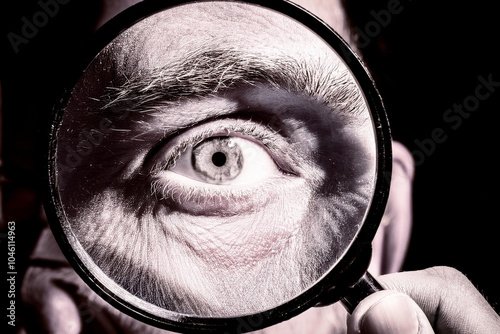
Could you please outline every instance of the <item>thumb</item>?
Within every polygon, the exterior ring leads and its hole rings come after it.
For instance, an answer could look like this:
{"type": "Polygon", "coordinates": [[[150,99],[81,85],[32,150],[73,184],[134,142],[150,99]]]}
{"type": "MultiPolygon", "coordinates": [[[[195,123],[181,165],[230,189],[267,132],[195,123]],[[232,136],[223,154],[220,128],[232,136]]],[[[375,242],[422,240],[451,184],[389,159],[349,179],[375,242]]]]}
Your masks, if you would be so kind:
{"type": "Polygon", "coordinates": [[[361,333],[362,334],[397,334],[403,333],[408,334],[429,334],[434,333],[432,327],[424,313],[412,299],[405,294],[389,290],[377,292],[364,299],[356,308],[352,314],[348,318],[347,322],[349,334],[361,333]]]}
{"type": "Polygon", "coordinates": [[[453,268],[445,267],[434,267],[425,270],[384,275],[378,278],[379,282],[388,289],[400,291],[410,296],[420,307],[432,323],[436,332],[442,334],[467,334],[500,333],[500,317],[476,288],[463,274],[453,268]]]}

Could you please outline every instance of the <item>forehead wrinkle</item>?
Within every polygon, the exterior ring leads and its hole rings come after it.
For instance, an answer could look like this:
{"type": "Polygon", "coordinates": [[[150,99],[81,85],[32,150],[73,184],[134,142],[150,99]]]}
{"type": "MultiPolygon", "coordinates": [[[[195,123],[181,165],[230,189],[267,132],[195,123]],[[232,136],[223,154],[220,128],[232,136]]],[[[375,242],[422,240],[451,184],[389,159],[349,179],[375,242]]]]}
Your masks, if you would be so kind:
{"type": "Polygon", "coordinates": [[[200,44],[212,48],[223,46],[247,51],[262,50],[272,55],[274,52],[299,53],[306,55],[312,55],[325,52],[325,46],[309,28],[294,20],[280,13],[254,5],[231,2],[204,2],[178,6],[155,14],[133,25],[113,41],[112,50],[108,55],[114,59],[117,68],[122,70],[122,75],[127,76],[134,72],[147,71],[152,68],[162,67],[172,56],[198,48],[200,44]]]}

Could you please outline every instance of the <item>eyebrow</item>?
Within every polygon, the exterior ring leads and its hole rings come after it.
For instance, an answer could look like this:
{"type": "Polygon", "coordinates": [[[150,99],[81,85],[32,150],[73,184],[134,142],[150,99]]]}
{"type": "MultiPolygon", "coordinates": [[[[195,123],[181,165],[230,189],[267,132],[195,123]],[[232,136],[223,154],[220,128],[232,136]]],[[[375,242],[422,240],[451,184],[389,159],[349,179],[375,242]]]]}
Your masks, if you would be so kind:
{"type": "Polygon", "coordinates": [[[315,98],[332,109],[347,113],[359,113],[363,108],[364,100],[349,70],[337,61],[321,58],[298,59],[287,55],[271,55],[267,53],[246,53],[228,48],[210,49],[200,49],[184,53],[182,59],[172,61],[159,68],[155,68],[145,73],[132,74],[121,86],[108,88],[108,93],[100,100],[104,102],[102,110],[124,108],[133,112],[144,112],[159,105],[178,102],[190,98],[202,97],[241,87],[265,84],[273,88],[306,95],[315,98]]]}

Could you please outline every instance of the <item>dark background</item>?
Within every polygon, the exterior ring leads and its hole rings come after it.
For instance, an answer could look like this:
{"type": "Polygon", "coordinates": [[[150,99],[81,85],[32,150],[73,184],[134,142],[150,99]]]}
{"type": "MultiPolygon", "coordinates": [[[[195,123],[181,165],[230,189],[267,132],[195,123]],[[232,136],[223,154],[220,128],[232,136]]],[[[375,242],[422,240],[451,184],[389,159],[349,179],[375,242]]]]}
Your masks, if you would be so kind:
{"type": "MultiPolygon", "coordinates": [[[[442,118],[447,110],[475,95],[476,88],[480,83],[478,77],[488,78],[491,74],[493,81],[500,83],[499,12],[485,1],[449,2],[400,0],[402,9],[378,35],[362,50],[377,82],[391,122],[394,139],[401,141],[412,152],[423,151],[419,143],[427,142],[427,154],[415,153],[416,167],[414,186],[414,225],[410,248],[404,270],[413,270],[439,265],[455,267],[467,275],[496,309],[500,312],[500,290],[497,276],[500,251],[498,216],[499,200],[498,147],[500,100],[500,87],[478,106],[455,130],[442,118]],[[435,129],[442,129],[446,136],[445,142],[435,143],[433,150],[429,142],[435,129]]],[[[389,1],[348,1],[354,25],[363,31],[374,18],[373,13],[387,8],[389,1]]]]}
{"type": "MultiPolygon", "coordinates": [[[[500,311],[500,291],[496,275],[500,247],[497,209],[500,205],[498,193],[498,114],[500,110],[500,87],[454,130],[443,119],[446,110],[474,95],[481,76],[500,83],[499,56],[499,14],[493,4],[485,1],[461,2],[412,1],[400,0],[398,14],[392,14],[389,22],[379,23],[380,33],[367,30],[376,26],[374,14],[386,9],[391,1],[365,1],[347,1],[353,24],[358,30],[371,33],[370,41],[361,48],[384,99],[395,139],[401,141],[413,152],[422,150],[417,143],[430,142],[433,130],[440,128],[446,133],[446,140],[428,147],[427,154],[416,153],[417,164],[414,188],[414,230],[404,270],[415,270],[437,265],[453,266],[466,274],[496,309],[500,311]]],[[[2,222],[16,220],[18,279],[19,286],[25,261],[43,224],[40,218],[39,195],[33,185],[38,183],[36,155],[44,146],[38,135],[44,126],[47,113],[58,91],[57,87],[79,54],[79,47],[91,33],[99,1],[67,0],[37,33],[15,52],[7,37],[10,32],[20,34],[24,16],[30,21],[41,8],[37,1],[4,1],[0,6],[0,80],[3,100],[2,167],[2,222]]],[[[2,249],[6,237],[2,234],[2,249]]],[[[0,233],[6,233],[3,224],[0,233]]]]}

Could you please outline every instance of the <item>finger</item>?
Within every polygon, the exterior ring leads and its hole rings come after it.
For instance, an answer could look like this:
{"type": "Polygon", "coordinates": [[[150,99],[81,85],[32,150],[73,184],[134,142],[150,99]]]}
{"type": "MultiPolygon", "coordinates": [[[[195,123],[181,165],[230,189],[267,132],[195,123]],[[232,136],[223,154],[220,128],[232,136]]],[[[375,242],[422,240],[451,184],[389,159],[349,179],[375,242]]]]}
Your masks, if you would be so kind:
{"type": "Polygon", "coordinates": [[[441,334],[454,333],[478,333],[500,333],[500,318],[486,300],[466,277],[457,270],[446,267],[435,267],[426,270],[385,275],[378,278],[381,284],[388,289],[403,292],[411,297],[423,310],[436,332],[441,334]]]}
{"type": "Polygon", "coordinates": [[[403,293],[389,290],[385,290],[373,294],[362,301],[348,318],[348,333],[351,334],[359,333],[364,334],[398,334],[402,333],[409,334],[434,334],[432,327],[424,313],[412,299],[403,293]]]}

